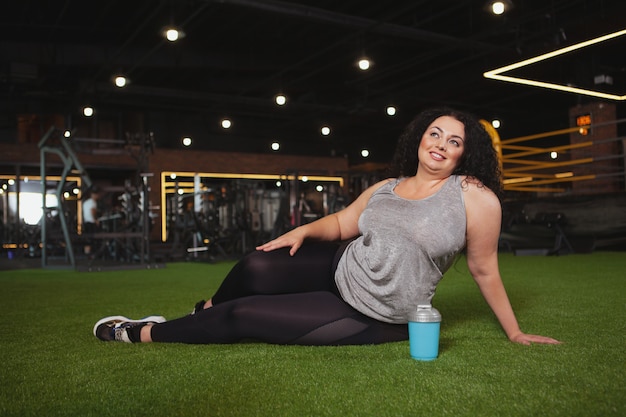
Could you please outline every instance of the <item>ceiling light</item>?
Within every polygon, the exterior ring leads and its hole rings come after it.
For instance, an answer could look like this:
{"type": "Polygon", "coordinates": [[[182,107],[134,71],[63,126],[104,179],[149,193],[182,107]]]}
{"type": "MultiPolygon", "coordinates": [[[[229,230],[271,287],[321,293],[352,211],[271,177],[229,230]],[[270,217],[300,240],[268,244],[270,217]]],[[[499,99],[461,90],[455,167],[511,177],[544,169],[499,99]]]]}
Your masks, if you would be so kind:
{"type": "Polygon", "coordinates": [[[553,83],[537,81],[523,78],[501,75],[503,73],[527,66],[535,63],[550,59],[557,56],[618,37],[626,34],[626,29],[619,31],[566,47],[512,64],[486,72],[482,75],[486,78],[516,83],[550,89],[574,93],[619,101],[626,100],[626,95],[607,94],[602,92],[553,83]]]}
{"type": "Polygon", "coordinates": [[[492,119],[491,125],[496,129],[500,128],[501,124],[500,120],[496,119],[494,119],[493,121],[492,119]]]}
{"type": "Polygon", "coordinates": [[[228,129],[232,126],[232,122],[228,119],[223,119],[221,122],[221,126],[225,129],[228,129]]]}
{"type": "Polygon", "coordinates": [[[189,137],[184,137],[182,140],[182,142],[183,146],[187,147],[191,145],[192,143],[192,139],[189,137]]]}
{"type": "Polygon", "coordinates": [[[506,12],[510,10],[513,6],[512,0],[500,0],[498,1],[489,1],[485,7],[495,15],[501,15],[506,12]]]}
{"type": "Polygon", "coordinates": [[[162,30],[162,34],[168,41],[173,42],[174,42],[185,37],[185,32],[175,27],[171,26],[170,26],[168,27],[167,27],[162,30]]]}
{"type": "Polygon", "coordinates": [[[368,70],[369,69],[371,65],[371,61],[367,58],[361,58],[358,62],[357,64],[359,68],[360,69],[364,71],[368,70]]]}
{"type": "Polygon", "coordinates": [[[82,111],[83,111],[83,115],[86,117],[90,117],[93,116],[94,112],[94,111],[93,107],[89,106],[85,106],[82,111]]]}
{"type": "Polygon", "coordinates": [[[116,75],[118,76],[114,76],[113,81],[116,86],[120,88],[122,88],[126,86],[129,82],[128,78],[122,75],[116,75]]]}
{"type": "Polygon", "coordinates": [[[365,149],[361,150],[361,156],[365,158],[367,158],[368,157],[370,153],[369,154],[369,150],[365,149]]]}
{"type": "Polygon", "coordinates": [[[327,136],[329,135],[331,131],[330,127],[326,126],[323,126],[321,129],[321,134],[325,136],[327,136]]]}
{"type": "Polygon", "coordinates": [[[279,94],[275,97],[275,101],[277,105],[281,106],[285,104],[286,102],[286,96],[282,95],[284,94],[279,94]]]}
{"type": "Polygon", "coordinates": [[[386,111],[387,115],[392,116],[394,116],[396,113],[397,109],[393,106],[388,106],[386,109],[386,111]]]}
{"type": "Polygon", "coordinates": [[[280,148],[280,144],[277,142],[273,142],[271,145],[271,149],[274,151],[278,151],[280,148]]]}

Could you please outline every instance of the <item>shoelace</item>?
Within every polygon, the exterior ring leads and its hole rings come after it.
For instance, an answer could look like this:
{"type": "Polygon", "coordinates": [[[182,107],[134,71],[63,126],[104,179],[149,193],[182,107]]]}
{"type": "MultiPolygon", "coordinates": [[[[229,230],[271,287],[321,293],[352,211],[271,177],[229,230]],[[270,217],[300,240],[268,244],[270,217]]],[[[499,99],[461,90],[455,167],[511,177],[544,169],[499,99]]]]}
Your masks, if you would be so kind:
{"type": "Polygon", "coordinates": [[[130,323],[119,323],[121,324],[117,325],[113,328],[114,334],[114,338],[116,341],[127,342],[131,342],[131,341],[128,335],[127,330],[133,325],[130,323]]]}

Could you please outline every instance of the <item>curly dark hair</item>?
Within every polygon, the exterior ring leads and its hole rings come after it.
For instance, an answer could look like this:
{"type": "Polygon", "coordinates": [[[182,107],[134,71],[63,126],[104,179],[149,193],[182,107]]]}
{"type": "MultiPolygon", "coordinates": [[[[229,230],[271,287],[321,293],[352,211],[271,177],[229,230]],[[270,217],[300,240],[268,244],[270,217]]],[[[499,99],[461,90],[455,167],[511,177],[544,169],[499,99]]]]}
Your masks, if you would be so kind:
{"type": "Polygon", "coordinates": [[[459,175],[464,175],[475,178],[501,198],[502,194],[501,172],[497,154],[493,146],[491,138],[485,129],[474,115],[446,107],[426,110],[418,114],[402,133],[399,137],[395,153],[389,168],[389,175],[393,177],[412,176],[416,174],[418,165],[418,149],[425,131],[434,120],[442,116],[450,116],[463,123],[465,130],[464,152],[458,166],[452,174],[459,175]]]}

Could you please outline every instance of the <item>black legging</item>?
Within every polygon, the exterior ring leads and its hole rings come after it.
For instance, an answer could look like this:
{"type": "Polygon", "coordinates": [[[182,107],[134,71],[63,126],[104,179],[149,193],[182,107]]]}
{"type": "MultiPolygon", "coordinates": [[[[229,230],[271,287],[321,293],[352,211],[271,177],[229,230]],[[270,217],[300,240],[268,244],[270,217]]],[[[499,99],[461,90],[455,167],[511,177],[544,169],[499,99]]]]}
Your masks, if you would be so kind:
{"type": "Polygon", "coordinates": [[[344,247],[327,243],[306,243],[292,258],[286,248],[269,252],[256,251],[248,255],[236,264],[226,277],[212,299],[214,306],[194,314],[153,326],[151,334],[153,341],[201,344],[233,343],[251,341],[276,344],[325,345],[374,344],[408,339],[407,325],[390,324],[367,317],[350,306],[340,297],[334,281],[334,274],[337,262],[344,247]]]}

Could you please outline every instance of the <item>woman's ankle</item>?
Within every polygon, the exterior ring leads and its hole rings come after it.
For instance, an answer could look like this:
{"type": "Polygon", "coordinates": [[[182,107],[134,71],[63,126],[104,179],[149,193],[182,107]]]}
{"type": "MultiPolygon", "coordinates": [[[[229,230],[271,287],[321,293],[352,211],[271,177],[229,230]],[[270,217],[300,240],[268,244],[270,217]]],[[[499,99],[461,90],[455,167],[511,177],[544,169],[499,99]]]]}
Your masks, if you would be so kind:
{"type": "Polygon", "coordinates": [[[147,324],[141,328],[140,335],[140,341],[143,343],[147,343],[152,342],[151,331],[153,324],[147,324]]]}

